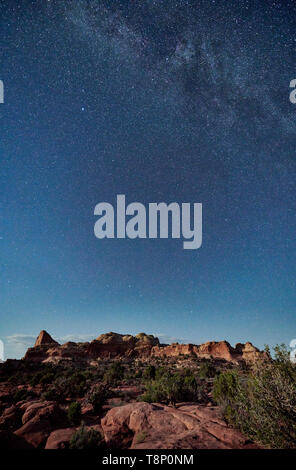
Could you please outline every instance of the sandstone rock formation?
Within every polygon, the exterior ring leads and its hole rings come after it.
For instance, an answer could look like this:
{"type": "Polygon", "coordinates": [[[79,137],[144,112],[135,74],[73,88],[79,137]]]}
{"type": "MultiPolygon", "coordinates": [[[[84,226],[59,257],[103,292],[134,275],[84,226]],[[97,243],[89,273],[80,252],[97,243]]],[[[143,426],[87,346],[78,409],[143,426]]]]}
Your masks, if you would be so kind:
{"type": "Polygon", "coordinates": [[[73,435],[76,431],[76,428],[66,428],[64,429],[59,429],[52,432],[49,436],[46,443],[45,448],[46,449],[65,449],[69,448],[69,444],[73,435]]]}
{"type": "Polygon", "coordinates": [[[32,361],[45,362],[58,362],[62,360],[72,360],[91,361],[100,358],[143,358],[156,357],[154,358],[174,357],[183,355],[209,359],[219,359],[234,362],[244,361],[249,362],[255,361],[264,354],[256,348],[250,343],[243,344],[239,343],[234,349],[227,341],[209,342],[200,345],[175,343],[168,345],[160,344],[158,338],[142,333],[134,336],[130,335],[125,335],[112,332],[101,335],[91,342],[80,343],[68,342],[60,346],[46,331],[42,331],[39,335],[33,348],[29,348],[24,358],[32,361]]]}
{"type": "Polygon", "coordinates": [[[54,429],[61,427],[64,423],[65,417],[63,412],[55,402],[46,402],[38,400],[36,401],[27,402],[20,406],[21,411],[23,412],[22,421],[23,425],[13,433],[23,439],[31,446],[35,448],[45,447],[44,446],[49,435],[54,429]]]}
{"type": "Polygon", "coordinates": [[[261,357],[266,355],[267,354],[261,351],[257,348],[252,345],[252,343],[248,342],[244,344],[238,343],[235,348],[235,352],[238,354],[241,354],[243,360],[247,362],[253,362],[255,361],[261,357]]]}
{"type": "Polygon", "coordinates": [[[52,338],[45,330],[42,330],[39,334],[35,342],[34,347],[36,347],[46,345],[57,345],[60,343],[58,343],[54,340],[52,338]]]}
{"type": "Polygon", "coordinates": [[[110,446],[116,448],[149,449],[248,449],[257,447],[249,441],[238,431],[227,426],[220,416],[218,408],[186,404],[175,409],[164,405],[139,402],[111,409],[101,422],[106,442],[110,446]]]}

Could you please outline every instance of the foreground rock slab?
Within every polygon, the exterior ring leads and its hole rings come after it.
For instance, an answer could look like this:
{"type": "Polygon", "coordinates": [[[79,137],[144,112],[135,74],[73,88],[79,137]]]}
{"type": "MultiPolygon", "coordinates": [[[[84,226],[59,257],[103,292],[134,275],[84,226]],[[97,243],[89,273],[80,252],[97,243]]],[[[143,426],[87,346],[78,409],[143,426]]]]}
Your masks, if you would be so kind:
{"type": "Polygon", "coordinates": [[[220,416],[217,408],[193,404],[180,404],[177,409],[163,405],[140,402],[111,409],[102,420],[102,426],[107,444],[112,447],[117,448],[146,449],[246,449],[257,448],[257,446],[249,441],[238,431],[229,427],[220,416]]]}
{"type": "Polygon", "coordinates": [[[23,439],[31,446],[35,448],[43,448],[49,435],[53,430],[62,426],[64,422],[64,415],[62,411],[55,402],[48,402],[36,401],[34,402],[28,402],[21,406],[24,412],[22,419],[22,426],[14,432],[15,435],[23,439]]]}

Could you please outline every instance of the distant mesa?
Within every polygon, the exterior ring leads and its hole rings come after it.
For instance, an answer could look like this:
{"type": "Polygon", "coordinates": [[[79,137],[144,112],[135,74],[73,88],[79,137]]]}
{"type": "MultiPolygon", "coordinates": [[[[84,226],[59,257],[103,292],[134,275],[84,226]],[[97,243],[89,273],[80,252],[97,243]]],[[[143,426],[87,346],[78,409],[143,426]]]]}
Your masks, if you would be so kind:
{"type": "Polygon", "coordinates": [[[122,334],[111,332],[102,334],[92,341],[83,343],[68,342],[61,345],[56,341],[43,329],[39,335],[35,343],[34,347],[28,349],[24,358],[28,360],[39,362],[79,361],[88,362],[101,359],[124,358],[142,358],[140,359],[175,357],[192,357],[208,359],[222,360],[234,363],[245,362],[253,362],[266,354],[248,342],[244,344],[240,343],[233,347],[226,341],[210,341],[201,345],[191,344],[181,344],[177,343],[169,344],[160,344],[158,338],[144,333],[140,333],[134,336],[129,334],[122,334]]]}

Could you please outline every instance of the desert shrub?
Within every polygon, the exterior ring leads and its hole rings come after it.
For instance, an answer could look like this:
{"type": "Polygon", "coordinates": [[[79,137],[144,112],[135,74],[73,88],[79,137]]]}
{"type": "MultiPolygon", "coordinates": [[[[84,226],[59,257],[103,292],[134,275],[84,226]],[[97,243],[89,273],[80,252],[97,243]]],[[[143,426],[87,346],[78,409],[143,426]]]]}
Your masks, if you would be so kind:
{"type": "Polygon", "coordinates": [[[156,371],[156,369],[154,365],[148,365],[143,372],[142,376],[144,380],[145,379],[151,380],[155,379],[156,371]]]}
{"type": "Polygon", "coordinates": [[[70,424],[73,425],[75,425],[80,424],[81,420],[81,404],[78,402],[72,402],[69,407],[67,412],[67,416],[70,424]]]}
{"type": "MultiPolygon", "coordinates": [[[[52,388],[50,388],[50,389],[44,392],[41,396],[42,400],[47,401],[61,401],[61,397],[57,392],[57,391],[52,388]]],[[[64,397],[63,398],[64,400],[64,397]]]]}
{"type": "Polygon", "coordinates": [[[24,389],[19,389],[14,393],[13,397],[13,401],[16,403],[20,401],[27,400],[33,397],[34,395],[35,394],[31,391],[26,390],[28,389],[22,388],[24,389]]]}
{"type": "Polygon", "coordinates": [[[155,380],[153,381],[147,382],[145,385],[145,390],[144,394],[139,397],[139,401],[144,401],[150,403],[162,402],[167,403],[167,398],[164,389],[163,384],[161,380],[155,380]]]}
{"type": "Polygon", "coordinates": [[[55,378],[55,374],[52,372],[48,372],[41,376],[39,384],[45,385],[51,383],[52,383],[55,378]]]}
{"type": "Polygon", "coordinates": [[[223,415],[226,420],[231,424],[236,424],[236,414],[237,408],[234,404],[236,399],[238,399],[240,389],[239,386],[239,381],[237,373],[233,371],[227,371],[215,377],[213,388],[213,398],[216,403],[220,406],[223,415]]]}
{"type": "Polygon", "coordinates": [[[199,377],[204,378],[213,378],[215,377],[217,373],[217,369],[216,368],[213,364],[209,362],[204,362],[206,363],[202,363],[199,369],[199,377]]]}
{"type": "Polygon", "coordinates": [[[136,444],[139,444],[144,442],[147,436],[147,433],[143,431],[138,433],[137,434],[135,440],[136,444]]]}
{"type": "Polygon", "coordinates": [[[104,381],[108,384],[112,386],[116,386],[118,382],[123,379],[124,375],[124,368],[122,364],[118,361],[114,361],[111,365],[109,369],[105,372],[104,377],[104,381]]]}
{"type": "Polygon", "coordinates": [[[32,375],[29,381],[30,385],[34,386],[39,384],[43,376],[43,373],[40,371],[32,375]]]}
{"type": "Polygon", "coordinates": [[[245,434],[255,441],[272,448],[296,448],[296,367],[289,359],[289,354],[283,346],[278,346],[275,350],[275,360],[261,360],[256,362],[248,374],[237,374],[233,372],[226,372],[217,377],[214,382],[213,397],[220,406],[227,421],[240,429],[245,434]]]}
{"type": "Polygon", "coordinates": [[[156,380],[160,379],[164,376],[166,376],[169,372],[168,368],[164,366],[159,366],[161,367],[157,367],[155,373],[155,378],[156,380]]]}
{"type": "Polygon", "coordinates": [[[141,397],[142,400],[150,403],[157,402],[175,405],[177,401],[185,401],[190,400],[195,401],[199,399],[199,384],[192,373],[185,375],[177,373],[172,373],[167,371],[160,377],[146,382],[145,387],[145,392],[141,397]]]}
{"type": "Polygon", "coordinates": [[[67,372],[58,376],[50,387],[46,393],[53,396],[56,400],[61,402],[65,400],[66,397],[77,398],[83,397],[87,389],[87,381],[85,376],[80,372],[73,372],[73,370],[71,375],[67,372]]]}
{"type": "Polygon", "coordinates": [[[85,402],[91,404],[93,407],[95,413],[99,413],[106,400],[110,395],[110,392],[109,385],[105,383],[101,383],[94,386],[89,390],[85,398],[85,402]]]}
{"type": "Polygon", "coordinates": [[[96,449],[104,447],[104,441],[102,435],[97,431],[93,429],[87,430],[83,424],[73,435],[70,442],[70,449],[77,449],[81,450],[86,449],[96,449]]]}

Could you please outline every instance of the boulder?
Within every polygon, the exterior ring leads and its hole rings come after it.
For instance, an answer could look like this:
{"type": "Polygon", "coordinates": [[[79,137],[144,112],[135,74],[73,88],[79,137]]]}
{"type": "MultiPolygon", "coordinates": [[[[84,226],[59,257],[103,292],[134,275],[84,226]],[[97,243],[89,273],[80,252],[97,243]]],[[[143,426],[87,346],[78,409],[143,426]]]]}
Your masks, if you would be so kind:
{"type": "Polygon", "coordinates": [[[23,425],[15,431],[15,435],[23,438],[31,445],[36,448],[43,448],[50,433],[55,429],[62,427],[65,422],[65,414],[55,402],[38,402],[38,401],[29,404],[25,409],[22,419],[23,425]]]}
{"type": "Polygon", "coordinates": [[[111,409],[101,422],[107,445],[116,448],[149,449],[237,449],[258,448],[249,441],[238,431],[229,427],[220,416],[217,408],[198,405],[181,405],[176,409],[164,405],[139,402],[111,409]]]}
{"type": "Polygon", "coordinates": [[[76,428],[67,428],[63,429],[59,429],[52,432],[50,434],[46,442],[45,449],[65,449],[69,448],[69,445],[72,437],[76,430],[76,428]]]}

